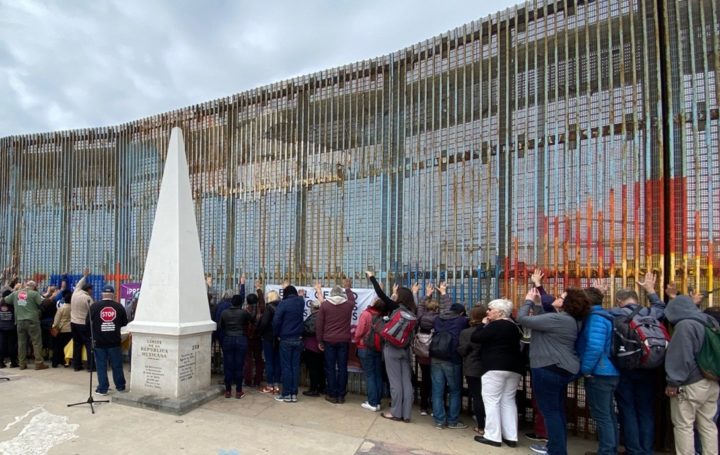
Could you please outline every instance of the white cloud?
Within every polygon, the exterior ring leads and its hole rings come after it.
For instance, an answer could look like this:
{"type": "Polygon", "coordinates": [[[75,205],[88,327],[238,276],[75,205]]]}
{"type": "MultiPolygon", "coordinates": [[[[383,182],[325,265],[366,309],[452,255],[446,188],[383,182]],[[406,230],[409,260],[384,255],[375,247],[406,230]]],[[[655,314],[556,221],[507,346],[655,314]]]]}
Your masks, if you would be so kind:
{"type": "Polygon", "coordinates": [[[388,54],[512,5],[512,0],[489,2],[446,0],[442,2],[427,0],[366,1],[334,0],[282,1],[220,0],[209,2],[160,0],[149,2],[138,0],[51,2],[28,0],[0,0],[0,137],[66,128],[83,128],[117,124],[239,92],[295,76],[388,54]]]}

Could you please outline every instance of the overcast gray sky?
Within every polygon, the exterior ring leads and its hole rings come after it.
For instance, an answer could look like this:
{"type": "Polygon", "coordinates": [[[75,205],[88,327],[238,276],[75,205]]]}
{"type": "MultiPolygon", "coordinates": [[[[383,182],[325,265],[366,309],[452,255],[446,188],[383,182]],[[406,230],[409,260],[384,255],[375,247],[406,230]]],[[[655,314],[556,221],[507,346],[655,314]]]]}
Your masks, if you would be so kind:
{"type": "Polygon", "coordinates": [[[236,93],[273,82],[390,53],[516,4],[520,0],[325,0],[293,1],[289,0],[239,1],[143,0],[49,1],[0,0],[0,137],[37,132],[114,125],[236,93]]]}

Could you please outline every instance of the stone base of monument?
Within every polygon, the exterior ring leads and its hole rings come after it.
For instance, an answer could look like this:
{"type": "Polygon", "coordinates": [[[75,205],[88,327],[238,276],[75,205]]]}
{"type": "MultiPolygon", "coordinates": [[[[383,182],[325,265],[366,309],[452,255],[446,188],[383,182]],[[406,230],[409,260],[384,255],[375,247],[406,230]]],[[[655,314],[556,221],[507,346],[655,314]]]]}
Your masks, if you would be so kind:
{"type": "Polygon", "coordinates": [[[144,395],[140,393],[132,392],[117,394],[112,397],[112,402],[130,406],[148,409],[176,415],[182,415],[216,398],[224,393],[225,387],[222,385],[215,385],[188,394],[180,398],[173,398],[161,397],[154,395],[144,395]]]}
{"type": "Polygon", "coordinates": [[[113,402],[176,414],[183,414],[215,398],[224,392],[224,386],[211,385],[211,332],[193,333],[185,335],[175,335],[148,333],[142,323],[137,323],[133,332],[131,381],[129,393],[117,394],[113,397],[113,402]]]}

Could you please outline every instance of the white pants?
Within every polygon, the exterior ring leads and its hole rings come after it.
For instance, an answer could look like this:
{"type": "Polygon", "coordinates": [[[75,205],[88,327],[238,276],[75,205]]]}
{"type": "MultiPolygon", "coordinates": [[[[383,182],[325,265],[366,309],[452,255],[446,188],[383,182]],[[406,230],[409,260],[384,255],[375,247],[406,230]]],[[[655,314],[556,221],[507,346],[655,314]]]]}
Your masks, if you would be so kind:
{"type": "Polygon", "coordinates": [[[682,393],[670,399],[671,418],[674,427],[675,447],[677,455],[695,455],[693,427],[697,428],[702,444],[702,454],[707,455],[718,455],[718,436],[716,423],[712,420],[716,413],[719,390],[718,382],[703,379],[698,382],[682,387],[682,393]]]}
{"type": "Polygon", "coordinates": [[[486,420],[484,437],[489,440],[502,443],[502,439],[513,441],[518,441],[517,431],[518,421],[517,407],[515,399],[517,390],[521,379],[521,374],[509,371],[493,370],[485,373],[482,377],[482,396],[485,408],[486,420]]]}

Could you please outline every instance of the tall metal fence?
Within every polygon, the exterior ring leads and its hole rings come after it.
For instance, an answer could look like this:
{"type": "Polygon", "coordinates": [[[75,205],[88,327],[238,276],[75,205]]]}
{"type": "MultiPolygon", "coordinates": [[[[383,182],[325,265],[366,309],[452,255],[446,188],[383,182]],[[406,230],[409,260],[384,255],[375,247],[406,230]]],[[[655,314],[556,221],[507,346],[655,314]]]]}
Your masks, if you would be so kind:
{"type": "Polygon", "coordinates": [[[311,74],[118,126],[0,138],[0,263],[16,265],[23,275],[77,273],[87,266],[95,272],[136,281],[142,274],[170,129],[178,125],[184,129],[205,268],[219,286],[231,286],[243,272],[255,281],[332,282],[344,276],[359,278],[371,267],[387,281],[448,280],[453,298],[468,305],[500,295],[521,300],[533,267],[544,268],[551,293],[569,285],[584,285],[590,277],[612,277],[613,287],[630,286],[644,270],[656,270],[664,282],[675,277],[681,288],[712,289],[717,269],[720,206],[719,129],[720,6],[713,0],[530,1],[385,56],[311,74]]]}

